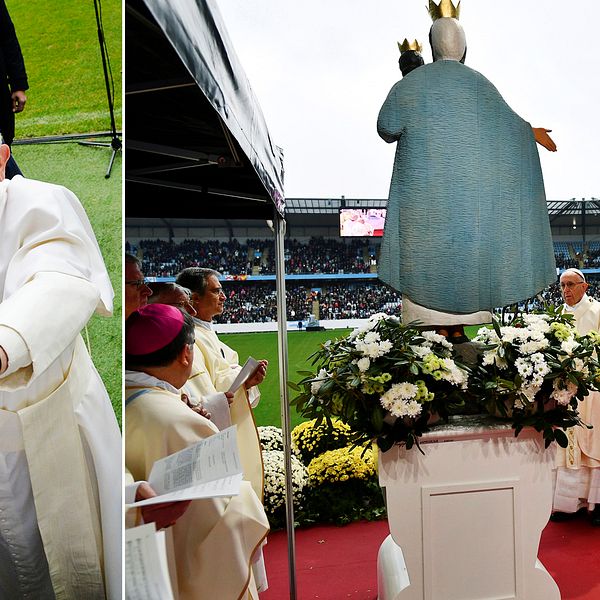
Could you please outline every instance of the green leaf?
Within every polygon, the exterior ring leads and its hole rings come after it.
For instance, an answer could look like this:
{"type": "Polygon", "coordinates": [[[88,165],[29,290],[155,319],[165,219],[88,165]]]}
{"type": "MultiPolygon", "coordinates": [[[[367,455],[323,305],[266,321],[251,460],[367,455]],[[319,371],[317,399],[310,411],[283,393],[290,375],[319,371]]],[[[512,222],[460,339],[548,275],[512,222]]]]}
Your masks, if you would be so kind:
{"type": "Polygon", "coordinates": [[[560,447],[565,448],[568,446],[568,438],[564,431],[560,429],[554,429],[554,437],[557,443],[560,447]]]}
{"type": "Polygon", "coordinates": [[[496,333],[498,337],[501,337],[501,333],[500,326],[498,319],[495,317],[494,317],[492,322],[493,328],[496,333]]]}
{"type": "Polygon", "coordinates": [[[384,452],[388,450],[394,445],[394,441],[388,436],[380,436],[377,440],[377,444],[383,453],[384,452]]]}
{"type": "Polygon", "coordinates": [[[383,427],[383,412],[378,409],[373,411],[371,416],[371,420],[373,427],[376,432],[380,432],[383,427]]]}

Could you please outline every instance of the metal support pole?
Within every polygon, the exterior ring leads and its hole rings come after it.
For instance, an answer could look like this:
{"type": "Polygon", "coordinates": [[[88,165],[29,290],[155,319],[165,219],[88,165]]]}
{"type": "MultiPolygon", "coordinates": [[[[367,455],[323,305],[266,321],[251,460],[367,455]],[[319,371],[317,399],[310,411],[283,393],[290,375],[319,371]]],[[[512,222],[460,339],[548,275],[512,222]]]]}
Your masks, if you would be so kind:
{"type": "Polygon", "coordinates": [[[582,197],[581,206],[582,231],[583,246],[582,249],[582,259],[585,254],[586,234],[586,199],[582,197]]]}
{"type": "Polygon", "coordinates": [[[296,600],[295,543],[293,494],[292,479],[290,411],[287,385],[288,377],[287,313],[286,308],[284,240],[286,222],[275,208],[274,215],[276,274],[277,316],[278,324],[278,346],[280,389],[281,419],[282,427],[285,469],[286,511],[286,525],[287,533],[290,600],[296,600]]]}

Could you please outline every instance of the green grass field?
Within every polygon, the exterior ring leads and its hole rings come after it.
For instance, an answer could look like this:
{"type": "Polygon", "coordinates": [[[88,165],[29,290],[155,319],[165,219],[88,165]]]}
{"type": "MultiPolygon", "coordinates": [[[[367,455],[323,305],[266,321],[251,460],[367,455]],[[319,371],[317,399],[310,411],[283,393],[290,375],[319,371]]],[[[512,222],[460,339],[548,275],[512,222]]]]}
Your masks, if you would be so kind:
{"type": "MultiPolygon", "coordinates": [[[[26,2],[7,0],[6,3],[15,27],[24,58],[29,81],[28,100],[25,110],[16,117],[16,138],[104,131],[111,129],[93,2],[30,0],[26,2]]],[[[121,59],[122,51],[121,0],[101,0],[104,34],[108,48],[115,89],[115,116],[120,129],[122,79],[121,59]]]]}
{"type": "MultiPolygon", "coordinates": [[[[29,79],[28,101],[24,111],[16,118],[16,139],[75,133],[85,133],[110,130],[110,121],[98,40],[93,2],[78,2],[30,0],[20,3],[13,0],[6,0],[22,48],[29,79]]],[[[27,177],[64,185],[75,193],[84,205],[97,237],[116,293],[114,317],[109,319],[93,317],[88,327],[93,359],[106,385],[117,416],[121,418],[121,272],[122,250],[122,162],[119,154],[109,179],[104,178],[110,155],[108,148],[82,146],[75,143],[13,145],[13,154],[27,177]]],[[[104,30],[113,70],[117,127],[120,127],[121,103],[121,0],[102,0],[104,30]]]]}
{"type": "MultiPolygon", "coordinates": [[[[259,360],[264,358],[270,361],[267,376],[261,386],[261,400],[254,412],[256,420],[258,426],[271,425],[281,426],[279,367],[276,332],[270,333],[247,333],[220,335],[222,340],[238,352],[241,365],[250,355],[259,360]]],[[[293,331],[288,333],[288,377],[290,381],[297,381],[301,378],[297,374],[297,370],[308,370],[312,368],[307,358],[326,340],[346,335],[350,330],[346,329],[336,329],[317,332],[297,332],[293,331]]],[[[290,414],[292,427],[305,420],[292,408],[290,414]]],[[[289,398],[293,399],[295,392],[289,388],[289,398]]]]}
{"type": "MultiPolygon", "coordinates": [[[[279,367],[277,344],[277,333],[247,333],[220,335],[220,339],[238,352],[241,364],[250,356],[259,359],[265,358],[270,362],[267,377],[261,385],[261,400],[254,412],[257,424],[261,426],[270,425],[281,426],[279,367]]],[[[312,353],[318,349],[319,345],[327,340],[345,336],[352,330],[349,329],[336,329],[317,332],[295,331],[288,332],[288,380],[295,382],[303,378],[296,373],[302,370],[314,370],[308,359],[312,353]]],[[[304,420],[291,406],[290,419],[292,428],[304,420]]],[[[466,334],[472,338],[478,330],[479,326],[466,327],[466,334]]],[[[296,391],[288,388],[290,400],[294,398],[296,391]]]]}

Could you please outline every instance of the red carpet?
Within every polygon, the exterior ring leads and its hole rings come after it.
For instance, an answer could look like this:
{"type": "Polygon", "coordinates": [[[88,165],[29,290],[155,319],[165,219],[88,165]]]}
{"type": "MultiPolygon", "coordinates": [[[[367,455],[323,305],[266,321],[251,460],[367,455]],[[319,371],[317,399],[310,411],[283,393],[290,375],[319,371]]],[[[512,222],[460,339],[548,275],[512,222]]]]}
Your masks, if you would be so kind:
{"type": "Polygon", "coordinates": [[[539,558],[557,583],[561,592],[562,600],[600,600],[600,527],[592,527],[587,516],[583,515],[573,521],[564,523],[549,523],[543,532],[540,547],[539,558]]]}
{"type": "MultiPolygon", "coordinates": [[[[329,526],[318,526],[296,530],[296,583],[298,600],[340,600],[344,599],[363,600],[375,600],[377,596],[376,560],[379,547],[389,532],[386,521],[354,523],[343,527],[329,526]]],[[[587,519],[581,518],[569,523],[549,523],[542,536],[539,558],[558,584],[563,600],[600,600],[600,528],[593,528],[587,519]]],[[[269,589],[259,596],[261,600],[284,600],[289,597],[286,531],[278,531],[269,535],[265,553],[269,585],[269,589]]]]}

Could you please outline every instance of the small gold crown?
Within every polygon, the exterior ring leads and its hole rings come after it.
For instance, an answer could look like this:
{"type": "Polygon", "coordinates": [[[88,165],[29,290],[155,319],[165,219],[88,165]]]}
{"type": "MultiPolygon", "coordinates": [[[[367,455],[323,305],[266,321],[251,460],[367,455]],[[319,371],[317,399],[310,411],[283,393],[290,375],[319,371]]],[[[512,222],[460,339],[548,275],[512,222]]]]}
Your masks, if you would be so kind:
{"type": "Polygon", "coordinates": [[[406,37],[402,43],[398,42],[398,47],[401,54],[407,51],[412,50],[421,53],[422,51],[422,46],[416,39],[412,42],[409,42],[406,37]]]}
{"type": "Polygon", "coordinates": [[[445,17],[449,17],[459,19],[460,9],[460,0],[455,7],[452,0],[441,0],[437,6],[433,0],[429,0],[429,5],[428,10],[433,21],[445,17]]]}

